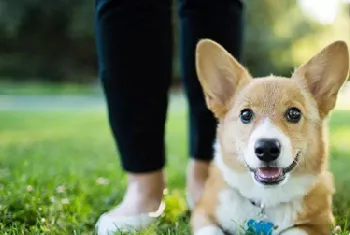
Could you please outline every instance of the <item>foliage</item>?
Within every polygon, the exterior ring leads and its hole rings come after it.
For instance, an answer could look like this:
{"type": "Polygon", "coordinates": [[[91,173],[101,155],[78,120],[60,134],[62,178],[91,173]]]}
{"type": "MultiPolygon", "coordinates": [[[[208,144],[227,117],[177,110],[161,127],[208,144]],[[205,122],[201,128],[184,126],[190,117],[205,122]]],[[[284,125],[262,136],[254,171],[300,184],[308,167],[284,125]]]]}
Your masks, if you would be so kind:
{"type": "MultiPolygon", "coordinates": [[[[0,8],[0,77],[10,77],[16,80],[26,80],[30,79],[60,81],[91,81],[96,79],[96,58],[94,34],[94,0],[80,0],[71,1],[65,0],[46,1],[42,0],[1,0],[0,8]]],[[[289,75],[294,63],[299,63],[328,42],[330,38],[338,38],[347,35],[344,27],[349,28],[349,23],[344,23],[349,13],[344,7],[339,14],[338,21],[332,26],[322,26],[311,20],[303,14],[295,1],[255,0],[245,1],[246,8],[245,55],[245,63],[254,75],[261,76],[273,71],[282,75],[289,75]],[[336,33],[333,28],[338,28],[336,33]]],[[[174,76],[179,78],[178,59],[175,49],[174,76]]],[[[174,15],[174,28],[177,29],[177,22],[176,5],[173,9],[174,15]]],[[[177,44],[177,30],[175,30],[175,48],[177,44]]]]}
{"type": "Polygon", "coordinates": [[[48,1],[40,0],[9,0],[1,2],[0,27],[0,33],[2,36],[0,39],[1,50],[0,59],[0,76],[15,77],[18,79],[30,79],[34,78],[39,79],[58,80],[74,79],[78,81],[90,79],[95,76],[96,67],[95,50],[93,30],[93,0],[86,1],[80,0],[71,1],[67,0],[48,1]]]}

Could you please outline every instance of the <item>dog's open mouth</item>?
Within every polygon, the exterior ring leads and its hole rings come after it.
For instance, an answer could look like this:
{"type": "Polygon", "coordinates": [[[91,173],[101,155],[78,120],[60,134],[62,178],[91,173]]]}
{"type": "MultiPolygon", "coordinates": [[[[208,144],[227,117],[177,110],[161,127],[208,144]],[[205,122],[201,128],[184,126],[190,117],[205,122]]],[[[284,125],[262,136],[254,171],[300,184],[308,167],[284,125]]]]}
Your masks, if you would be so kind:
{"type": "Polygon", "coordinates": [[[258,168],[255,170],[254,171],[254,176],[257,181],[264,184],[269,184],[269,185],[273,184],[277,184],[285,179],[285,173],[284,173],[282,168],[272,167],[261,167],[263,168],[258,168]]]}
{"type": "Polygon", "coordinates": [[[255,168],[250,168],[249,166],[250,171],[254,173],[254,178],[256,181],[265,185],[273,185],[278,184],[283,181],[286,177],[287,173],[291,172],[297,164],[299,159],[300,151],[296,154],[296,155],[291,165],[287,167],[283,168],[279,167],[270,167],[270,166],[255,168]]]}

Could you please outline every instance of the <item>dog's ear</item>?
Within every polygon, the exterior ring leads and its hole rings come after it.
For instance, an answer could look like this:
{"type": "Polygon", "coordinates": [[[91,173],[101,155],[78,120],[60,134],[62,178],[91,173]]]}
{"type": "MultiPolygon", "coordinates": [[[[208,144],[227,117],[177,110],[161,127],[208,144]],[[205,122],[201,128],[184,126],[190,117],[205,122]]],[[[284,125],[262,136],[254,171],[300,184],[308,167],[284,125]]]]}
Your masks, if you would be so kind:
{"type": "Polygon", "coordinates": [[[235,58],[224,49],[221,45],[209,39],[201,39],[196,46],[196,71],[201,85],[203,89],[208,108],[212,111],[217,118],[222,118],[232,103],[237,89],[251,79],[251,77],[246,69],[237,62],[235,58]]]}
{"type": "Polygon", "coordinates": [[[338,92],[345,81],[347,79],[349,67],[349,54],[347,44],[343,41],[336,41],[326,47],[313,57],[305,64],[299,67],[293,74],[292,78],[301,81],[303,85],[307,87],[317,102],[320,113],[322,117],[326,116],[335,106],[338,92]]]}

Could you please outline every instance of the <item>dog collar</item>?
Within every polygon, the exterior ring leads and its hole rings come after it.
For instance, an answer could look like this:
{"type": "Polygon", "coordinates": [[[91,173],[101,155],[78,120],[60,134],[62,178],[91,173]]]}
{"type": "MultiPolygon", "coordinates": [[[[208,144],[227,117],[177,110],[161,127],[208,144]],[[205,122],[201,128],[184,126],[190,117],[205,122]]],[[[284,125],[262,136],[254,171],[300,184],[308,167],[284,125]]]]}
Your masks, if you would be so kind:
{"type": "Polygon", "coordinates": [[[265,211],[265,205],[263,203],[259,203],[254,201],[250,199],[249,200],[251,203],[253,205],[260,208],[260,210],[258,214],[258,217],[262,220],[266,218],[265,211]]]}

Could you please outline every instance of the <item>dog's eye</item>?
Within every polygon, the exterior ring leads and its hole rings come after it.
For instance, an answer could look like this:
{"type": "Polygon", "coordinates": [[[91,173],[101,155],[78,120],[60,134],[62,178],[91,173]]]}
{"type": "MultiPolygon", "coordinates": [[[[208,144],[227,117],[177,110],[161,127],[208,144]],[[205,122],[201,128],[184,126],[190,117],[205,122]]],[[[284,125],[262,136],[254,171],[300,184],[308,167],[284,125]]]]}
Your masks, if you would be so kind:
{"type": "Polygon", "coordinates": [[[285,115],[287,120],[292,123],[298,123],[300,121],[301,117],[301,111],[298,109],[294,107],[292,108],[291,108],[286,111],[286,115],[285,115]]]}
{"type": "Polygon", "coordinates": [[[253,120],[254,114],[252,110],[248,109],[243,109],[245,110],[242,110],[240,114],[240,118],[242,122],[242,123],[247,124],[248,124],[253,120]]]}

